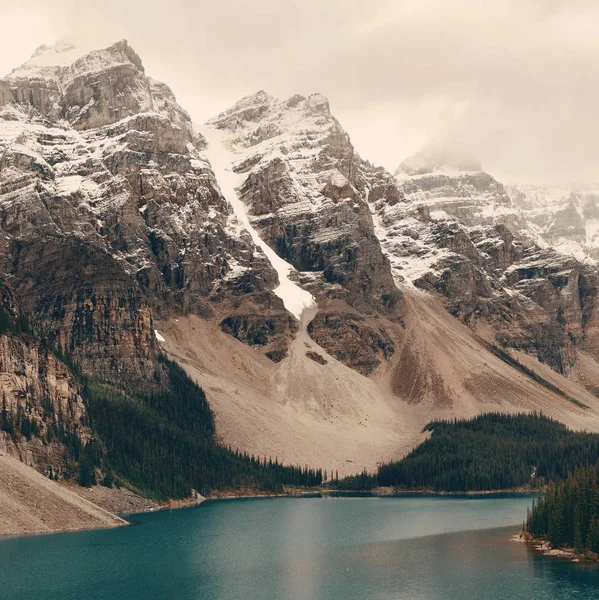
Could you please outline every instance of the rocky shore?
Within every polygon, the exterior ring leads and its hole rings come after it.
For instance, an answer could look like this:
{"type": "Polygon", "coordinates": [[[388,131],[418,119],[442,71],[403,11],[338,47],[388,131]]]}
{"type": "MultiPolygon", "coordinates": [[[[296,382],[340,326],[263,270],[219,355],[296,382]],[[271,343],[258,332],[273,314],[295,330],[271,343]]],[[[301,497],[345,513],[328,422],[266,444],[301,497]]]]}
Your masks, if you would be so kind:
{"type": "Polygon", "coordinates": [[[552,556],[570,560],[572,562],[591,562],[595,563],[599,562],[599,555],[592,552],[577,552],[575,548],[569,547],[561,547],[557,548],[552,546],[548,540],[544,538],[535,538],[522,531],[520,534],[513,536],[512,540],[516,542],[527,544],[528,547],[537,552],[546,556],[552,556]]]}
{"type": "MultiPolygon", "coordinates": [[[[0,492],[0,535],[23,535],[113,527],[127,525],[126,516],[132,514],[192,507],[207,501],[292,497],[297,498],[443,496],[488,496],[519,493],[532,493],[528,488],[470,492],[448,492],[418,489],[403,489],[387,487],[378,487],[368,491],[333,489],[326,487],[309,488],[287,487],[279,494],[248,488],[215,490],[207,498],[195,492],[189,498],[161,503],[140,496],[125,488],[96,486],[84,488],[71,481],[59,483],[50,480],[19,461],[6,455],[0,455],[0,475],[5,484],[0,492]],[[31,496],[33,486],[42,489],[35,496],[31,496]]],[[[568,549],[555,550],[546,546],[542,540],[534,540],[535,548],[547,554],[569,556],[568,549]]]]}

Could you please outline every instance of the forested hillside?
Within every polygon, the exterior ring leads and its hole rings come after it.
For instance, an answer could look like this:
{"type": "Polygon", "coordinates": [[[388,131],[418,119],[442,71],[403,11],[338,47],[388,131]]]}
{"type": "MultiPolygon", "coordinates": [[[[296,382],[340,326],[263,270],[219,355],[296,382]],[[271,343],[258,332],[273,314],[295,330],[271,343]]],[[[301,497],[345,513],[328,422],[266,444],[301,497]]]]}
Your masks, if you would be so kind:
{"type": "Polygon", "coordinates": [[[425,429],[431,432],[431,437],[413,451],[403,460],[381,466],[377,475],[377,484],[384,486],[399,486],[411,488],[431,488],[435,490],[459,491],[507,489],[529,485],[533,487],[566,475],[579,466],[594,463],[599,457],[599,435],[595,434],[572,432],[560,423],[540,415],[517,415],[485,414],[470,420],[431,422],[425,429]]]}
{"type": "Polygon", "coordinates": [[[342,480],[336,485],[348,489],[371,489],[376,486],[390,486],[408,489],[430,489],[436,491],[482,491],[544,486],[549,480],[564,477],[579,466],[593,464],[599,457],[599,435],[571,431],[558,422],[538,414],[510,415],[490,413],[472,419],[432,422],[424,429],[431,432],[430,438],[416,448],[402,460],[381,465],[375,475],[362,474],[342,480]]]}
{"type": "MultiPolygon", "coordinates": [[[[134,395],[100,380],[84,375],[70,355],[59,349],[53,352],[67,366],[80,391],[86,411],[84,422],[89,428],[83,436],[69,426],[71,415],[66,414],[49,399],[42,399],[43,422],[34,417],[30,406],[8,401],[3,393],[0,409],[0,427],[17,445],[22,440],[41,439],[45,445],[56,442],[68,449],[68,464],[58,469],[49,468],[47,474],[52,478],[76,477],[81,485],[87,486],[102,482],[105,486],[125,485],[146,496],[159,500],[190,497],[192,488],[207,496],[211,490],[226,488],[246,488],[280,493],[284,485],[315,486],[322,482],[322,472],[305,466],[282,466],[276,459],[255,457],[234,451],[218,443],[214,434],[214,418],[204,393],[177,364],[160,353],[157,363],[157,376],[151,392],[134,395]],[[167,375],[166,381],[159,375],[165,371],[167,375]]],[[[45,347],[24,319],[0,308],[0,335],[8,335],[31,344],[45,347]]]]}
{"type": "Polygon", "coordinates": [[[113,472],[143,494],[160,500],[188,497],[192,487],[206,496],[212,489],[245,487],[275,492],[281,492],[283,485],[316,486],[322,482],[322,471],[303,467],[282,466],[270,457],[262,459],[235,452],[217,443],[214,437],[214,419],[204,393],[175,362],[160,357],[169,374],[168,388],[156,393],[135,397],[94,381],[87,382],[84,391],[92,428],[101,438],[103,453],[86,454],[84,472],[93,472],[93,467],[102,466],[111,480],[113,472]]]}

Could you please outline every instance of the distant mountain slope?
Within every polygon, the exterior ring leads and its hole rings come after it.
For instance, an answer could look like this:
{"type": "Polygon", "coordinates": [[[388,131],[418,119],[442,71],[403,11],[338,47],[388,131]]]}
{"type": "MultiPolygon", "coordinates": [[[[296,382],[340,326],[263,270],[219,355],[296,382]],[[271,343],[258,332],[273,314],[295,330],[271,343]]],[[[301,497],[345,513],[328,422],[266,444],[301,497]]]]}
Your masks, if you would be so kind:
{"type": "Polygon", "coordinates": [[[381,200],[372,204],[377,234],[392,263],[394,276],[399,286],[413,287],[442,295],[449,311],[463,320],[482,335],[505,346],[526,351],[559,372],[566,373],[576,369],[578,352],[588,352],[597,360],[597,322],[597,269],[594,264],[560,252],[542,240],[521,209],[510,199],[503,186],[486,173],[473,161],[454,164],[449,154],[431,152],[419,155],[402,163],[397,171],[397,180],[405,201],[391,203],[381,200]]]}
{"type": "Polygon", "coordinates": [[[531,185],[513,185],[508,187],[509,194],[542,240],[562,253],[574,256],[580,260],[591,259],[594,265],[599,258],[599,185],[574,185],[570,187],[554,187],[529,184],[531,185]]]}
{"type": "Polygon", "coordinates": [[[503,224],[515,229],[519,223],[519,215],[503,185],[483,170],[481,165],[471,157],[455,156],[448,151],[429,149],[421,152],[403,161],[394,173],[407,200],[427,208],[433,218],[456,218],[464,225],[503,224]]]}

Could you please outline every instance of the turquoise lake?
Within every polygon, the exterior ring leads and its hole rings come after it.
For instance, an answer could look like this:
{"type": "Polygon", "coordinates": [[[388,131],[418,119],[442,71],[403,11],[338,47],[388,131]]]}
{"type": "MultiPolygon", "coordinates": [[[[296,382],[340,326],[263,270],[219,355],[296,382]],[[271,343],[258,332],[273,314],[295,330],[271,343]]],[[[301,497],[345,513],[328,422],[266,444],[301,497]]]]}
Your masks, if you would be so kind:
{"type": "Polygon", "coordinates": [[[0,598],[8,600],[126,599],[219,600],[347,600],[352,599],[393,600],[582,599],[599,599],[599,568],[537,555],[509,538],[517,531],[532,500],[531,496],[482,498],[360,498],[262,499],[213,502],[196,508],[132,516],[132,526],[112,530],[0,539],[0,598]]]}

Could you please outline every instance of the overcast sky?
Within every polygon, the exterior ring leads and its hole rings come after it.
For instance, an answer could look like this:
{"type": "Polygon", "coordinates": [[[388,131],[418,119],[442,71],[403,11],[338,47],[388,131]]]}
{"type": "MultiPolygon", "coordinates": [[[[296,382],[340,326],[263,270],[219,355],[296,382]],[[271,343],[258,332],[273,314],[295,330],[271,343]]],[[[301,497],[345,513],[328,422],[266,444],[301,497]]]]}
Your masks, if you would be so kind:
{"type": "Polygon", "coordinates": [[[262,89],[278,97],[321,92],[328,96],[332,109],[363,156],[392,170],[406,157],[427,143],[444,139],[477,156],[487,170],[504,180],[562,181],[585,180],[599,181],[599,34],[599,2],[589,0],[253,0],[0,0],[0,73],[6,73],[26,60],[40,44],[80,35],[114,41],[126,37],[141,56],[148,74],[169,84],[194,119],[201,122],[235,102],[240,97],[262,89]]]}

